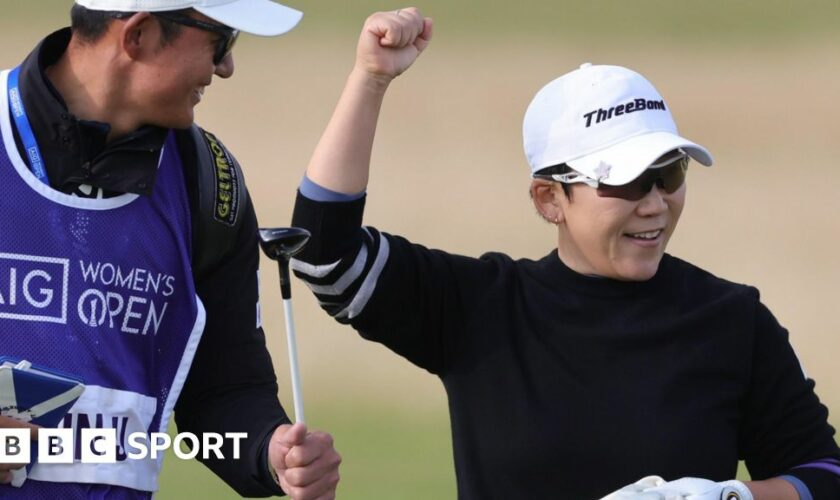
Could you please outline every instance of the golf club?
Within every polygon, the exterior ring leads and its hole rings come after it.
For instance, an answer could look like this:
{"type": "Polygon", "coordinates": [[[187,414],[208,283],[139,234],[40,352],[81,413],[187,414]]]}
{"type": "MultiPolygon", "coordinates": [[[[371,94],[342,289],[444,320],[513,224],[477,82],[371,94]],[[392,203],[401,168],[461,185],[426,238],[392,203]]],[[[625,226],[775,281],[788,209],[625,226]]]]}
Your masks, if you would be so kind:
{"type": "Polygon", "coordinates": [[[305,422],[302,391],[298,364],[296,339],[291,302],[291,293],[289,263],[292,257],[304,247],[310,238],[310,233],[304,229],[291,227],[285,228],[260,228],[259,232],[261,248],[268,257],[278,262],[281,293],[283,300],[292,386],[295,415],[295,422],[305,422]]]}

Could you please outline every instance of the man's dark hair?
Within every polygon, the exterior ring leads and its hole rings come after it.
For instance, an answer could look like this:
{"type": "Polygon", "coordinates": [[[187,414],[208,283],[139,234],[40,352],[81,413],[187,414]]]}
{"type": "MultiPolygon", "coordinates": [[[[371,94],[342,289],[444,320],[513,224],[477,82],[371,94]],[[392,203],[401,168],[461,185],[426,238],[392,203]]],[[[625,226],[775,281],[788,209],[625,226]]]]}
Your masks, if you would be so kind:
{"type": "MultiPolygon", "coordinates": [[[[71,23],[71,29],[76,37],[90,43],[98,41],[104,34],[113,20],[131,17],[137,12],[104,11],[92,10],[75,3],[70,11],[71,23]]],[[[161,28],[162,45],[166,45],[177,37],[181,30],[181,26],[174,22],[158,17],[161,28]]],[[[191,9],[172,10],[171,13],[184,14],[189,13],[191,9]]]]}

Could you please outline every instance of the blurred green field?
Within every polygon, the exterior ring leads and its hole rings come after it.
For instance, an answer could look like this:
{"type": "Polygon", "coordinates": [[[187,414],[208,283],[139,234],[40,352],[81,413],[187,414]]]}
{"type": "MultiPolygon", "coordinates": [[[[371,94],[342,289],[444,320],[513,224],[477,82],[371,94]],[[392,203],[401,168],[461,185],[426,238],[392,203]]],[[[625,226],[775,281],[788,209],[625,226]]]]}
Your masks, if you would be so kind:
{"type": "MultiPolygon", "coordinates": [[[[444,413],[437,411],[410,412],[405,409],[381,403],[369,405],[348,400],[340,407],[335,404],[307,406],[307,413],[312,427],[327,429],[335,436],[336,446],[342,454],[341,479],[338,498],[420,500],[454,498],[454,472],[448,419],[444,413]]],[[[188,494],[201,498],[225,499],[239,497],[221,481],[193,461],[181,461],[170,452],[166,458],[158,500],[174,500],[183,498],[188,494]]]]}
{"type": "MultiPolygon", "coordinates": [[[[789,43],[795,39],[809,39],[814,36],[836,36],[840,3],[829,0],[791,2],[786,0],[740,1],[712,0],[698,1],[637,0],[629,2],[610,0],[571,1],[527,0],[516,2],[490,2],[478,0],[420,0],[413,3],[425,13],[435,18],[442,28],[454,34],[487,39],[510,34],[538,37],[560,37],[600,44],[612,44],[615,40],[632,41],[657,39],[679,44],[689,43],[711,46],[733,42],[741,43],[748,39],[765,43],[789,43]]],[[[315,29],[322,30],[338,27],[351,33],[356,30],[358,13],[395,9],[405,4],[397,1],[358,0],[344,4],[337,2],[309,2],[299,0],[287,2],[306,12],[318,21],[315,29]]]]}
{"type": "MultiPolygon", "coordinates": [[[[489,39],[512,34],[521,36],[570,38],[597,44],[611,44],[615,42],[660,40],[676,44],[696,44],[708,46],[730,43],[753,43],[788,44],[794,41],[807,41],[817,37],[837,37],[840,2],[832,0],[772,0],[756,1],[707,0],[701,1],[637,0],[630,2],[607,0],[525,0],[517,2],[490,2],[478,0],[419,0],[409,3],[392,0],[355,0],[351,2],[288,0],[286,4],[304,11],[305,16],[302,27],[322,35],[355,33],[362,19],[370,12],[393,9],[413,5],[436,19],[440,27],[451,35],[489,39]]],[[[20,2],[8,0],[4,3],[4,24],[14,25],[17,19],[62,21],[71,4],[69,0],[39,0],[35,2],[20,2]]]]}
{"type": "MultiPolygon", "coordinates": [[[[837,249],[840,244],[840,201],[837,196],[840,125],[834,116],[840,103],[839,1],[801,1],[561,1],[481,2],[473,0],[428,0],[415,3],[435,20],[435,40],[416,66],[393,85],[384,110],[374,155],[367,222],[430,245],[474,256],[491,248],[519,256],[542,256],[554,237],[536,218],[526,196],[527,174],[519,137],[522,114],[533,93],[548,80],[587,61],[623,64],[648,75],[670,102],[683,133],[714,151],[716,167],[691,171],[689,202],[669,250],[722,276],[758,286],[765,301],[791,333],[791,339],[836,424],[840,424],[840,373],[835,365],[840,346],[840,317],[835,313],[840,277],[837,249]],[[520,235],[500,241],[499,233],[520,235]]],[[[456,497],[446,401],[439,381],[325,317],[299,283],[295,283],[295,303],[307,412],[312,427],[331,431],[344,458],[339,499],[444,499],[456,497]]],[[[262,224],[288,225],[295,188],[351,66],[357,30],[365,16],[375,9],[395,9],[405,4],[372,0],[303,2],[287,2],[307,12],[301,27],[276,41],[243,35],[236,48],[237,74],[231,81],[214,82],[197,112],[197,121],[223,139],[242,162],[262,224]]],[[[0,66],[14,66],[48,30],[65,25],[69,0],[5,1],[0,26],[0,66]]],[[[237,498],[233,492],[196,462],[167,457],[158,498],[237,498]]],[[[262,284],[264,321],[281,388],[280,396],[291,412],[282,316],[273,263],[265,261],[262,284]]]]}

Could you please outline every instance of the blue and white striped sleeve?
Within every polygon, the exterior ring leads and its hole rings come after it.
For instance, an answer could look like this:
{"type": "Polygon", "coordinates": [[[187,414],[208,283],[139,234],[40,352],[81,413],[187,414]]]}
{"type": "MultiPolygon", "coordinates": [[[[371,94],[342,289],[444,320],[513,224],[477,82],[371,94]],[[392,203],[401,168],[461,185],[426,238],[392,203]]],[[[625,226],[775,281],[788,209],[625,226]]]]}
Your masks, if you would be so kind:
{"type": "Polygon", "coordinates": [[[297,277],[304,281],[317,298],[322,308],[339,321],[348,322],[358,316],[364,309],[376,288],[379,277],[389,256],[388,240],[373,228],[363,228],[363,237],[354,251],[333,261],[320,264],[309,263],[299,259],[292,259],[291,266],[297,277]]]}
{"type": "Polygon", "coordinates": [[[310,288],[324,310],[339,322],[352,325],[364,339],[380,343],[420,367],[438,375],[460,354],[462,326],[469,311],[481,301],[482,293],[499,274],[499,265],[495,261],[470,258],[427,248],[401,237],[380,232],[372,227],[362,225],[365,200],[364,193],[358,199],[340,200],[323,199],[324,193],[301,186],[296,200],[292,225],[309,230],[312,235],[308,244],[291,263],[294,274],[310,288]]]}
{"type": "Polygon", "coordinates": [[[309,245],[291,263],[291,269],[313,292],[324,310],[341,322],[348,323],[364,310],[376,288],[379,277],[389,256],[388,240],[374,228],[362,228],[361,223],[365,200],[364,193],[349,195],[328,190],[304,177],[300,187],[293,219],[293,226],[307,228],[313,235],[309,245]]]}

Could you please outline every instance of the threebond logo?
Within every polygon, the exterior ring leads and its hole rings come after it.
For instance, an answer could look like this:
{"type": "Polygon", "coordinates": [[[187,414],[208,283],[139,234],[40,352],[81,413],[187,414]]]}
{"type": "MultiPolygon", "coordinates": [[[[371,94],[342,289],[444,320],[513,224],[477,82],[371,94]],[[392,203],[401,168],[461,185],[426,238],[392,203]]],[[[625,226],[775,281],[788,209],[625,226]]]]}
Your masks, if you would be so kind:
{"type": "Polygon", "coordinates": [[[5,253],[0,253],[0,318],[4,318],[28,321],[40,321],[67,324],[67,316],[69,259],[5,253]]]}
{"type": "Polygon", "coordinates": [[[586,121],[586,128],[590,127],[593,123],[597,124],[614,118],[622,115],[645,110],[652,110],[667,111],[665,104],[663,100],[648,100],[641,98],[634,98],[622,104],[605,109],[601,108],[586,113],[582,116],[586,121]]]}

